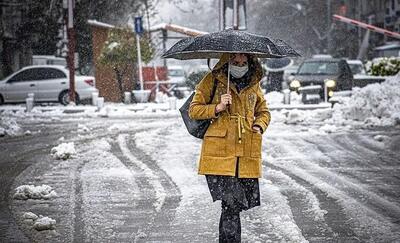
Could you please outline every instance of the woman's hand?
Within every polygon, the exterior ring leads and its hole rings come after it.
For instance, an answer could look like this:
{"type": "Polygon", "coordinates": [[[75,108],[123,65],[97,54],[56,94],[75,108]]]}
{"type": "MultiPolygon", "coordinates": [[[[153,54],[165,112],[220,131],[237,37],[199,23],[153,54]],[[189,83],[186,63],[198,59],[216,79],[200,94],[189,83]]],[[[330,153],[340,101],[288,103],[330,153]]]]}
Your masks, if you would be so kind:
{"type": "Polygon", "coordinates": [[[261,128],[258,126],[253,126],[252,128],[254,132],[256,132],[260,134],[261,134],[261,128]]]}
{"type": "Polygon", "coordinates": [[[216,107],[216,113],[218,113],[222,111],[226,110],[227,106],[227,105],[232,103],[232,96],[229,94],[223,94],[222,96],[221,94],[220,102],[216,107]]]}

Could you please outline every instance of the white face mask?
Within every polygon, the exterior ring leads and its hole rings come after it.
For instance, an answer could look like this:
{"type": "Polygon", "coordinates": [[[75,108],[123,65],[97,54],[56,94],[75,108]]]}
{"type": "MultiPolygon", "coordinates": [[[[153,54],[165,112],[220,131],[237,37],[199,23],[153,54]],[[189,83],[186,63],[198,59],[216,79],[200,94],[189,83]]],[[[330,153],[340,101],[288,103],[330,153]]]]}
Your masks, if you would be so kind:
{"type": "Polygon", "coordinates": [[[238,78],[240,78],[244,76],[248,71],[248,65],[242,66],[242,67],[240,66],[230,65],[230,73],[231,73],[233,77],[238,78]]]}

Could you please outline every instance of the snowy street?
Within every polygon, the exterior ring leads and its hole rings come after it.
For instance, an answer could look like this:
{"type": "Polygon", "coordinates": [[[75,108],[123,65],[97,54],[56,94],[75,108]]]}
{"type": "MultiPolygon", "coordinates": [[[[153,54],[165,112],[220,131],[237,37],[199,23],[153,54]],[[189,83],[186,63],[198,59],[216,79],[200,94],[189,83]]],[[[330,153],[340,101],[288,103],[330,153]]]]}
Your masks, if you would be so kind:
{"type": "MultiPolygon", "coordinates": [[[[130,242],[217,242],[220,211],[220,201],[213,203],[204,176],[197,175],[197,160],[200,152],[201,140],[193,138],[188,134],[179,116],[175,115],[162,118],[80,118],[73,116],[60,119],[18,119],[22,130],[30,130],[30,135],[0,138],[1,199],[0,204],[0,239],[10,242],[130,242]],[[46,198],[21,200],[14,197],[15,189],[22,185],[48,185],[56,192],[46,198]],[[34,230],[24,215],[27,211],[56,220],[54,229],[41,231],[34,230]],[[74,152],[66,159],[58,159],[50,152],[57,144],[74,143],[74,152]]],[[[369,128],[343,127],[331,130],[323,128],[323,123],[303,124],[287,124],[279,121],[276,114],[276,122],[272,122],[263,137],[263,177],[260,181],[261,197],[261,206],[242,213],[242,242],[394,242],[400,240],[400,192],[399,163],[400,131],[395,128],[369,128]]]]}

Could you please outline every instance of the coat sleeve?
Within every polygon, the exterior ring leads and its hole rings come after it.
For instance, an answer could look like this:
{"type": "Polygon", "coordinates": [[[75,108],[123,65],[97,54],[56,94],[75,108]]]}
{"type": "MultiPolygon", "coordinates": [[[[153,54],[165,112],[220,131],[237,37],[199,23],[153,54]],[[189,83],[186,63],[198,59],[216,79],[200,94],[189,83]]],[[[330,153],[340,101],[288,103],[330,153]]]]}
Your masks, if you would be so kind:
{"type": "Polygon", "coordinates": [[[196,86],[195,90],[195,94],[190,104],[189,111],[189,118],[199,120],[216,118],[219,116],[215,114],[215,109],[218,104],[206,104],[210,101],[213,84],[214,79],[211,73],[208,73],[196,86]]]}
{"type": "Polygon", "coordinates": [[[259,86],[257,90],[257,99],[255,107],[255,120],[253,124],[254,125],[256,125],[260,127],[262,131],[262,133],[264,133],[269,125],[271,118],[271,114],[268,108],[267,103],[264,97],[264,95],[260,86],[259,86]]]}

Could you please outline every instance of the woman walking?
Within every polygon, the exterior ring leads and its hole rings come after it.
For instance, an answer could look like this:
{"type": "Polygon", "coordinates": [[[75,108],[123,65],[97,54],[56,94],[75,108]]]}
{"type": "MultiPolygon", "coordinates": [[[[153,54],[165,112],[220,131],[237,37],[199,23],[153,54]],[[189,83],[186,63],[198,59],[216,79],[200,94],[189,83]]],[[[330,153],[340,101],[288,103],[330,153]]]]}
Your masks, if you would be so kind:
{"type": "Polygon", "coordinates": [[[189,116],[193,119],[213,119],[204,136],[199,163],[198,173],[205,176],[213,201],[220,200],[222,208],[219,226],[219,242],[241,242],[240,212],[260,205],[260,195],[258,179],[262,176],[261,149],[262,135],[266,130],[270,122],[271,116],[260,86],[260,81],[263,74],[261,66],[257,58],[249,54],[238,53],[232,54],[225,53],[210,73],[206,75],[196,87],[196,92],[190,105],[189,116]],[[214,82],[217,82],[215,94],[210,103],[214,82]]]}

